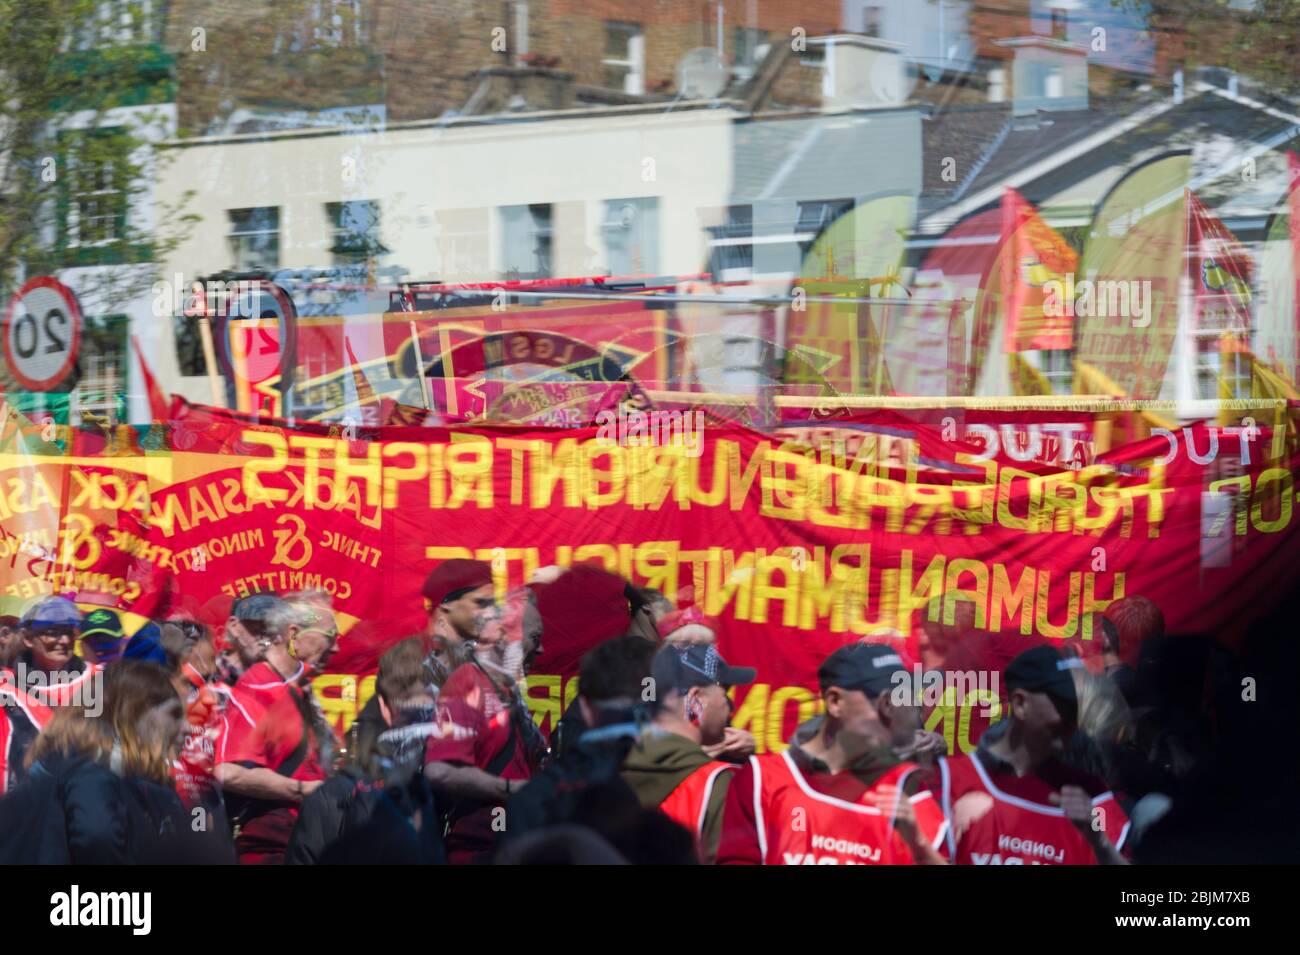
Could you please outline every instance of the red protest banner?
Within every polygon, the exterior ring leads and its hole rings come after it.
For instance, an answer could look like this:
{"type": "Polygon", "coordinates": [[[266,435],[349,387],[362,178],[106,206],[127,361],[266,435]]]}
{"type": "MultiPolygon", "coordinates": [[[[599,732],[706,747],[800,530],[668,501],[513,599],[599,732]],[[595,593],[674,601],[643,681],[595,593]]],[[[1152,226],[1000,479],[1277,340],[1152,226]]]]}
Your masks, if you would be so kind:
{"type": "MultiPolygon", "coordinates": [[[[218,624],[233,597],[261,591],[322,590],[332,598],[345,634],[335,668],[319,685],[331,715],[346,724],[369,694],[366,680],[383,648],[425,626],[419,584],[439,560],[468,556],[491,561],[501,591],[523,584],[538,567],[592,562],[678,600],[686,593],[718,622],[720,648],[729,661],[758,668],[759,681],[738,692],[736,722],[754,732],[760,748],[781,747],[797,721],[816,711],[815,667],[832,649],[853,639],[889,639],[916,657],[919,617],[953,627],[968,619],[977,667],[993,670],[1030,641],[1096,640],[1090,615],[1124,594],[1144,594],[1164,608],[1170,630],[1231,631],[1248,607],[1260,611],[1289,591],[1300,563],[1292,520],[1295,460],[1271,455],[1269,430],[1251,436],[1197,424],[1182,434],[1115,449],[1079,468],[982,447],[897,411],[855,412],[850,430],[899,445],[821,446],[793,433],[764,434],[733,425],[704,428],[689,412],[647,428],[361,428],[352,440],[337,428],[259,421],[216,409],[178,404],[172,409],[172,453],[125,459],[135,477],[112,476],[111,463],[5,454],[0,522],[39,515],[82,577],[50,578],[49,587],[106,585],[120,608],[147,616],[167,589],[218,624]],[[1200,543],[1207,533],[1233,541],[1229,560],[1203,566],[1200,543]],[[1217,455],[1238,461],[1234,476],[1222,477],[1204,462],[1212,433],[1217,455]],[[1205,529],[1205,496],[1232,498],[1216,527],[1205,529]],[[142,564],[159,582],[107,571],[122,558],[142,564]]],[[[528,686],[535,714],[547,729],[574,693],[581,635],[548,641],[528,686]]],[[[976,697],[942,727],[958,749],[974,739],[969,708],[988,702],[976,697]]],[[[32,577],[25,567],[0,567],[11,595],[32,577]]],[[[1020,412],[981,415],[999,437],[1020,412]]],[[[1034,434],[1027,419],[1014,434],[1034,434]]]]}

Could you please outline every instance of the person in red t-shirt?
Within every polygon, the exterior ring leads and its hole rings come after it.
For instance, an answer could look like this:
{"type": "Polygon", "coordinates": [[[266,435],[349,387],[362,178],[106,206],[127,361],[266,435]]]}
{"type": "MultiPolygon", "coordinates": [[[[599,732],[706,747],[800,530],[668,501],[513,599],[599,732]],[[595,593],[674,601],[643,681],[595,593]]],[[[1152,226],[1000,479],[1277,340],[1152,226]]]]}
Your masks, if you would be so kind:
{"type": "Polygon", "coordinates": [[[241,863],[282,863],[300,801],[323,782],[331,769],[337,741],[311,692],[310,680],[333,651],[337,633],[331,613],[312,603],[286,601],[274,595],[260,594],[238,601],[226,630],[236,627],[256,640],[264,658],[247,668],[232,691],[217,748],[215,776],[223,788],[236,828],[236,847],[241,863]]]}
{"type": "Polygon", "coordinates": [[[895,750],[913,745],[921,713],[901,656],[889,646],[855,643],[833,652],[818,669],[826,715],[800,729],[787,750],[750,757],[749,764],[737,770],[728,790],[717,857],[718,864],[945,864],[938,850],[947,828],[937,801],[921,782],[922,770],[916,763],[900,760],[895,750]]]}
{"type": "Polygon", "coordinates": [[[217,663],[216,651],[210,632],[196,621],[170,620],[161,627],[160,638],[173,684],[185,707],[188,727],[172,769],[177,792],[188,807],[204,806],[213,807],[219,801],[214,773],[216,747],[221,735],[230,688],[216,681],[217,663]]]}
{"type": "Polygon", "coordinates": [[[975,752],[939,761],[944,811],[951,824],[947,846],[955,864],[1125,864],[1119,851],[1129,830],[1126,815],[1105,784],[1065,765],[1060,758],[1077,727],[1078,709],[1075,671],[1084,671],[1083,660],[1044,645],[1021,653],[1006,667],[1007,718],[984,733],[975,752]]]}
{"type": "Polygon", "coordinates": [[[541,621],[530,590],[525,588],[511,593],[502,605],[488,608],[479,614],[474,659],[453,671],[442,688],[435,719],[441,731],[429,739],[425,756],[425,776],[450,804],[447,814],[447,851],[450,864],[486,861],[505,825],[504,808],[506,801],[531,777],[545,748],[524,700],[522,680],[540,648],[541,621]]]}

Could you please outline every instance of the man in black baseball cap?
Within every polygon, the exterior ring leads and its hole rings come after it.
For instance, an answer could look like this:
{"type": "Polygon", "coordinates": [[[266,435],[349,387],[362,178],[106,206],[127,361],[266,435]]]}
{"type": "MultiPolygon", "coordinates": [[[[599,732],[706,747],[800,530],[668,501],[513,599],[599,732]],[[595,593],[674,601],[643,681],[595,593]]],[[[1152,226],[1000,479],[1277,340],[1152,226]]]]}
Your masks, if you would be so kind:
{"type": "Polygon", "coordinates": [[[654,716],[626,757],[621,774],[645,807],[659,809],[697,836],[702,860],[712,861],[716,850],[727,786],[734,765],[709,759],[702,746],[722,742],[730,715],[727,688],[753,682],[757,673],[751,668],[730,666],[712,645],[667,645],[656,653],[642,696],[654,716]]]}
{"type": "Polygon", "coordinates": [[[1085,673],[1084,660],[1046,644],[1022,652],[1008,664],[1003,675],[1005,694],[1003,719],[984,732],[974,752],[940,760],[946,814],[954,823],[948,849],[955,864],[1024,863],[1063,864],[1123,864],[1120,853],[1127,830],[1127,817],[1104,782],[1067,767],[1060,758],[1077,727],[1078,703],[1075,675],[1085,673]]]}
{"type": "Polygon", "coordinates": [[[921,716],[910,674],[896,650],[887,646],[854,642],[833,652],[817,670],[825,715],[802,726],[783,753],[770,752],[756,757],[735,773],[726,807],[718,860],[722,864],[943,864],[938,849],[946,827],[937,802],[923,785],[917,764],[901,761],[894,751],[913,741],[921,716]]]}

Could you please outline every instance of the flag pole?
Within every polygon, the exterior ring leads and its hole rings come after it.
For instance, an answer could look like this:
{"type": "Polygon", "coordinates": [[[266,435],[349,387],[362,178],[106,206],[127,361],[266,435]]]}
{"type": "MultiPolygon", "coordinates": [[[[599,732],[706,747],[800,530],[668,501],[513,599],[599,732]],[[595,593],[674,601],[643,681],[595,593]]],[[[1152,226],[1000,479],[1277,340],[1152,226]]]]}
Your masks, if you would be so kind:
{"type": "Polygon", "coordinates": [[[213,407],[226,408],[225,397],[216,372],[216,359],[210,320],[204,315],[198,319],[199,329],[210,388],[213,407]]]}
{"type": "Polygon", "coordinates": [[[429,384],[426,379],[415,320],[410,320],[409,325],[421,397],[423,403],[426,410],[432,410],[431,399],[429,391],[429,384]]]}

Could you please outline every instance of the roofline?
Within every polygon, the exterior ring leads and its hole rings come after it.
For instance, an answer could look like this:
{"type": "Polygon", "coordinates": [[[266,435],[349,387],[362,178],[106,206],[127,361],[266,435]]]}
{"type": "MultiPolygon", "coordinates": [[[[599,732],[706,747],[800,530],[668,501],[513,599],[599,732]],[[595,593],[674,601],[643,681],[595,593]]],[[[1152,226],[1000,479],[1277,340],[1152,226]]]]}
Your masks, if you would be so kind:
{"type": "Polygon", "coordinates": [[[551,120],[587,118],[618,118],[645,114],[666,115],[677,112],[694,112],[709,110],[742,114],[745,108],[740,100],[732,98],[717,98],[665,103],[661,101],[613,106],[605,105],[567,109],[426,119],[384,123],[382,127],[352,126],[308,127],[292,129],[169,139],[158,143],[160,147],[181,149],[200,146],[314,138],[347,135],[367,135],[409,130],[510,125],[551,120]]]}
{"type": "Polygon", "coordinates": [[[955,205],[947,206],[925,218],[919,225],[918,232],[928,233],[944,231],[969,214],[999,199],[1006,187],[1018,188],[1043,176],[1112,140],[1143,125],[1173,108],[1177,104],[1170,98],[1146,107],[1113,124],[1085,137],[1045,158],[1007,176],[999,183],[988,187],[955,205]]]}

